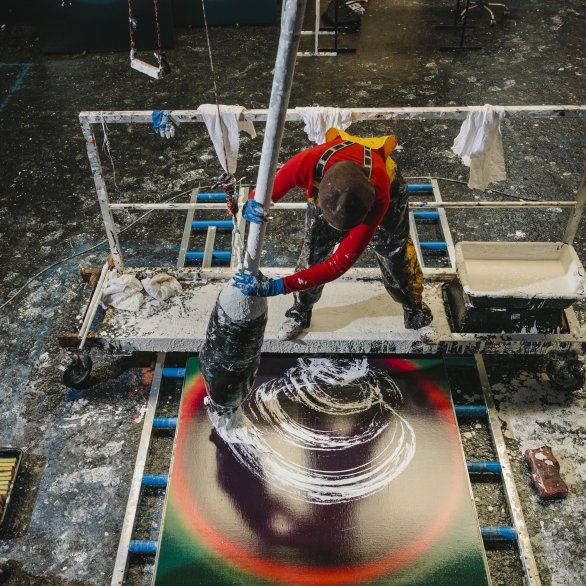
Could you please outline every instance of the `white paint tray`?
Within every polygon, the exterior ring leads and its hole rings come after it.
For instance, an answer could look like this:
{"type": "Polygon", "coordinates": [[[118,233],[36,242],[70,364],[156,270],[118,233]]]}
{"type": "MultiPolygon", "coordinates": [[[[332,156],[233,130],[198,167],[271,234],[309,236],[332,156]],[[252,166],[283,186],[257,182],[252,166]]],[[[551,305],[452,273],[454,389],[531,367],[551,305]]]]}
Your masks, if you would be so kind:
{"type": "Polygon", "coordinates": [[[457,272],[468,303],[474,307],[493,308],[566,308],[576,301],[586,298],[585,271],[573,247],[559,242],[458,242],[455,247],[457,272]]]}

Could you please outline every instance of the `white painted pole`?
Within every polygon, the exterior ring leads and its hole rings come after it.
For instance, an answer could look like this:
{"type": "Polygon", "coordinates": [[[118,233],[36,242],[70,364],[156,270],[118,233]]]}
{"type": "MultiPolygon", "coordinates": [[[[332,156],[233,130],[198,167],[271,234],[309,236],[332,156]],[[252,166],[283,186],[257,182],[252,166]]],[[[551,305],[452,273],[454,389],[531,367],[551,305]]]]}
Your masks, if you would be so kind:
{"type": "MultiPolygon", "coordinates": [[[[272,190],[285,123],[297,52],[306,4],[306,0],[285,0],[281,25],[281,31],[275,69],[261,158],[254,199],[268,212],[271,202],[272,190]]],[[[250,226],[244,263],[244,269],[257,274],[260,264],[262,250],[266,228],[266,224],[259,225],[252,223],[250,226]]]]}

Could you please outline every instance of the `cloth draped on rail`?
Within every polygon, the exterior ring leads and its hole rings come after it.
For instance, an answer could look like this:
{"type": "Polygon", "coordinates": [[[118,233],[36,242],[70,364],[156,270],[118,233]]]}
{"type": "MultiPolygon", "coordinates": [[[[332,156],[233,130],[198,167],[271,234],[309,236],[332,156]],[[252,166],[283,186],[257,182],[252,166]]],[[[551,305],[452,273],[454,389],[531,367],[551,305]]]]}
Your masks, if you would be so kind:
{"type": "Polygon", "coordinates": [[[492,106],[487,104],[479,111],[470,112],[462,125],[460,132],[456,138],[452,147],[452,151],[461,157],[464,165],[470,167],[469,188],[485,190],[490,182],[502,181],[506,179],[506,175],[503,146],[500,124],[504,114],[503,108],[492,106]]]}
{"type": "Polygon", "coordinates": [[[310,141],[320,144],[326,142],[326,133],[328,129],[335,128],[347,129],[352,122],[352,110],[335,107],[299,107],[295,108],[295,112],[300,115],[305,125],[304,129],[310,141]]]}
{"type": "Polygon", "coordinates": [[[251,138],[255,138],[256,134],[253,123],[249,121],[240,120],[241,116],[245,111],[244,107],[233,105],[219,105],[220,115],[218,115],[218,106],[214,104],[204,104],[199,106],[198,111],[202,116],[220,163],[226,173],[234,174],[236,170],[240,139],[240,131],[246,132],[251,138]]]}

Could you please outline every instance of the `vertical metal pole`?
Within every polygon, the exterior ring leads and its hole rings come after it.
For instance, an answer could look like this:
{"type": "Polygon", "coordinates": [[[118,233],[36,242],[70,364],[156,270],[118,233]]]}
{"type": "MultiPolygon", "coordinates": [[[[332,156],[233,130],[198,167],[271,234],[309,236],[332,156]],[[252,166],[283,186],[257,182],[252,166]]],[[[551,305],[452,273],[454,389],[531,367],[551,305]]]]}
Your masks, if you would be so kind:
{"type": "Polygon", "coordinates": [[[579,226],[585,210],[586,202],[586,164],[585,166],[585,170],[578,188],[576,199],[576,206],[571,213],[564,233],[563,242],[566,244],[571,245],[573,242],[577,233],[579,226]]]}
{"type": "Polygon", "coordinates": [[[118,235],[110,207],[108,194],[103,177],[101,164],[98,151],[96,147],[95,137],[90,124],[87,120],[80,116],[80,122],[83,134],[85,139],[90,166],[94,180],[99,203],[104,223],[112,257],[117,270],[122,272],[123,266],[123,260],[118,239],[118,235]]]}
{"type": "MultiPolygon", "coordinates": [[[[194,208],[187,210],[186,219],[177,263],[177,267],[185,267],[185,257],[188,249],[192,231],[192,224],[195,212],[194,208]]],[[[197,201],[197,196],[199,192],[199,188],[197,188],[190,194],[190,203],[195,204],[197,201]]]]}
{"type": "Polygon", "coordinates": [[[315,56],[319,55],[319,44],[320,22],[320,0],[316,0],[315,5],[315,12],[316,10],[315,19],[315,28],[314,49],[315,56]]]}
{"type": "MultiPolygon", "coordinates": [[[[262,205],[267,212],[270,206],[273,185],[284,128],[295,64],[307,0],[285,0],[282,15],[281,30],[271,95],[255,195],[254,199],[262,205]]],[[[266,228],[266,224],[259,225],[254,223],[250,225],[244,264],[244,268],[256,274],[259,270],[262,250],[266,228]]]]}

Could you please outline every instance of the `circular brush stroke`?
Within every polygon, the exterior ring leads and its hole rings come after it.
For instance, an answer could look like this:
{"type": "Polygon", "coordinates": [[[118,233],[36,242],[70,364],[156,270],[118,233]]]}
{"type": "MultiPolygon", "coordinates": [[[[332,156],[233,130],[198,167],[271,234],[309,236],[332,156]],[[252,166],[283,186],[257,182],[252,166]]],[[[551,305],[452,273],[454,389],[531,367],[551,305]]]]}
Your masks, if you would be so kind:
{"type": "Polygon", "coordinates": [[[239,462],[263,481],[297,499],[316,504],[337,504],[360,499],[380,491],[404,471],[415,455],[416,441],[414,429],[396,410],[402,403],[401,392],[388,372],[371,366],[365,357],[355,359],[299,358],[296,365],[280,376],[262,384],[253,391],[248,404],[254,422],[240,410],[233,414],[218,415],[208,409],[211,422],[239,462]],[[359,445],[372,455],[360,466],[330,470],[320,470],[292,461],[288,455],[296,448],[311,452],[329,453],[357,449],[359,445]],[[294,419],[286,407],[292,403],[296,405],[294,412],[303,411],[308,421],[335,420],[330,429],[309,427],[294,419]],[[357,422],[346,435],[336,430],[335,418],[340,418],[339,428],[354,415],[357,422]]]}

